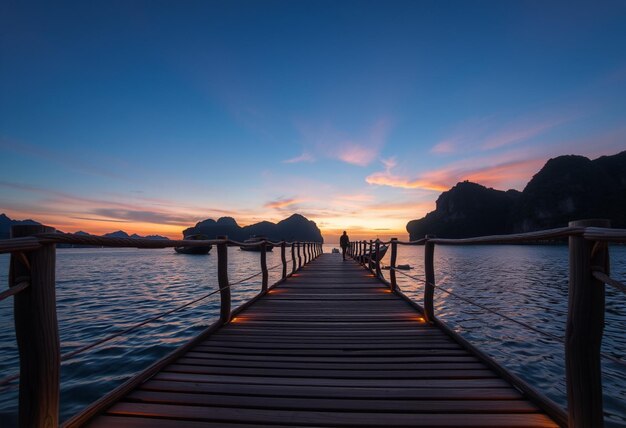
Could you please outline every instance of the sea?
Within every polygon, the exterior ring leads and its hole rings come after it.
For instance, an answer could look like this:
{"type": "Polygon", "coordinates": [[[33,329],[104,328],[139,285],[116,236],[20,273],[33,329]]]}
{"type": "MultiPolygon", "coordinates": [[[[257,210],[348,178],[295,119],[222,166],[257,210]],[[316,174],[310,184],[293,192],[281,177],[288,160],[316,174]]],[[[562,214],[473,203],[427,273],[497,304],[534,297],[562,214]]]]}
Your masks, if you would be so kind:
{"type": "MultiPolygon", "coordinates": [[[[443,288],[435,292],[435,314],[454,330],[559,404],[566,405],[563,343],[556,338],[564,338],[567,307],[568,270],[568,250],[566,245],[482,245],[478,246],[437,246],[435,250],[436,283],[443,288]],[[524,322],[539,332],[507,320],[499,314],[524,322]],[[480,304],[483,308],[446,293],[443,289],[480,304]]],[[[62,355],[217,290],[215,247],[207,256],[181,255],[170,249],[135,249],[72,248],[57,250],[56,280],[57,306],[62,355]]],[[[217,320],[219,312],[219,293],[81,354],[63,364],[61,371],[61,419],[65,420],[158,359],[196,335],[217,320]]],[[[602,347],[605,420],[607,427],[626,427],[626,295],[607,286],[605,332],[602,347]]],[[[260,271],[259,253],[241,251],[237,248],[229,248],[229,278],[232,283],[241,282],[232,288],[233,308],[246,302],[260,291],[262,277],[247,278],[260,271]]],[[[0,379],[19,371],[17,347],[14,334],[12,297],[0,303],[0,379]]],[[[398,283],[403,292],[420,304],[423,299],[423,247],[399,246],[397,264],[409,264],[411,268],[398,275],[398,283]]],[[[17,426],[18,381],[0,388],[0,420],[3,427],[17,426]]],[[[610,246],[611,276],[622,281],[626,280],[626,246],[610,246]]],[[[280,251],[272,251],[267,256],[271,284],[281,278],[280,251]]],[[[8,285],[9,255],[3,253],[0,257],[0,291],[8,285]]],[[[324,251],[330,253],[334,245],[324,245],[324,251]]],[[[382,263],[388,263],[388,253],[382,263]]],[[[388,278],[389,270],[382,273],[388,278]]]]}

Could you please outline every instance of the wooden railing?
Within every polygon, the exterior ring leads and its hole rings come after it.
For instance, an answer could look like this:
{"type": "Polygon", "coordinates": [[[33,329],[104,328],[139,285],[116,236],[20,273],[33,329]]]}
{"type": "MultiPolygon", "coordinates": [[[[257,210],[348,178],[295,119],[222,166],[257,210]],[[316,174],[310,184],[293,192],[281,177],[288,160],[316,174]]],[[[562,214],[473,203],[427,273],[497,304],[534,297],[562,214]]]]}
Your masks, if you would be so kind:
{"type": "MultiPolygon", "coordinates": [[[[465,345],[492,363],[494,369],[517,385],[525,392],[545,405],[545,409],[558,423],[574,428],[603,427],[603,412],[601,360],[601,344],[604,326],[605,308],[605,284],[609,284],[626,293],[626,285],[610,277],[608,242],[626,243],[626,229],[611,229],[608,220],[584,220],[570,222],[568,227],[528,233],[479,237],[462,239],[444,239],[430,236],[414,241],[404,242],[394,238],[386,242],[376,240],[352,242],[349,248],[350,255],[362,264],[395,292],[409,300],[398,287],[396,273],[398,245],[424,246],[424,283],[423,306],[414,303],[423,313],[426,321],[437,324],[452,333],[451,329],[436,317],[434,311],[434,292],[437,287],[435,280],[434,253],[435,245],[509,244],[534,242],[567,238],[569,249],[569,293],[567,319],[564,344],[567,392],[567,414],[556,404],[521,379],[505,370],[489,357],[463,339],[465,345]],[[388,282],[381,274],[380,245],[389,245],[391,250],[388,282]]],[[[623,365],[623,360],[611,359],[623,365]]],[[[533,329],[527,323],[518,323],[533,329]]],[[[512,321],[517,321],[505,316],[498,314],[512,321]]]]}
{"type": "Polygon", "coordinates": [[[56,307],[55,266],[56,244],[93,245],[107,247],[156,248],[217,246],[217,273],[218,289],[200,298],[142,322],[79,350],[84,351],[135,328],[146,324],[216,293],[220,294],[220,318],[195,339],[179,348],[129,380],[64,425],[70,426],[77,425],[89,418],[102,404],[102,400],[113,401],[132,389],[192,346],[199,340],[232,319],[239,312],[322,253],[322,244],[318,242],[275,242],[264,240],[252,243],[247,243],[231,240],[224,236],[211,240],[159,240],[86,236],[56,233],[53,228],[37,225],[21,225],[12,227],[12,239],[0,240],[0,253],[11,253],[9,277],[9,288],[0,293],[0,301],[13,296],[14,304],[15,334],[18,345],[20,366],[19,375],[12,375],[0,380],[0,385],[19,378],[19,407],[18,424],[23,427],[56,427],[59,423],[60,366],[62,361],[74,356],[77,351],[61,356],[56,307]],[[261,275],[261,289],[259,294],[235,310],[231,310],[231,287],[237,283],[229,283],[228,272],[228,246],[251,247],[260,247],[260,272],[249,278],[261,275]],[[270,287],[266,253],[268,244],[280,249],[282,270],[281,279],[270,287]],[[289,274],[286,256],[286,247],[290,245],[292,264],[289,274]]]}

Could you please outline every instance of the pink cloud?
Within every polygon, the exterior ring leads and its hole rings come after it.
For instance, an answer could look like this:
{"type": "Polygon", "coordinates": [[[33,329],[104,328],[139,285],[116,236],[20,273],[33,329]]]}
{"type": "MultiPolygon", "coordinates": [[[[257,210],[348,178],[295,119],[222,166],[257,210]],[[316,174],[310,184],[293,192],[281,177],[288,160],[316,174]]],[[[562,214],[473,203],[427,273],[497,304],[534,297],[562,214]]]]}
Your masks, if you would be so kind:
{"type": "Polygon", "coordinates": [[[372,124],[366,131],[351,135],[343,131],[338,130],[328,124],[318,127],[312,127],[302,123],[297,125],[302,137],[302,143],[306,150],[301,156],[283,161],[287,163],[292,163],[304,161],[312,161],[316,159],[325,158],[339,160],[356,166],[367,166],[377,159],[386,142],[390,127],[390,121],[386,119],[380,119],[372,124]]]}
{"type": "Polygon", "coordinates": [[[283,199],[279,199],[272,201],[268,202],[263,206],[267,208],[278,209],[282,209],[296,204],[303,201],[302,199],[290,198],[285,198],[283,199]]]}
{"type": "Polygon", "coordinates": [[[431,153],[440,154],[446,154],[453,153],[456,149],[456,141],[449,140],[445,140],[438,143],[434,146],[432,148],[430,151],[431,153]]]}
{"type": "Polygon", "coordinates": [[[419,189],[438,192],[445,191],[459,182],[466,180],[474,181],[487,186],[498,188],[516,188],[521,189],[535,172],[542,166],[546,159],[537,153],[537,150],[517,150],[504,153],[466,159],[452,163],[440,168],[424,172],[415,177],[399,175],[393,172],[397,163],[386,161],[385,170],[372,174],[366,178],[366,182],[373,185],[386,186],[407,189],[419,189]]]}

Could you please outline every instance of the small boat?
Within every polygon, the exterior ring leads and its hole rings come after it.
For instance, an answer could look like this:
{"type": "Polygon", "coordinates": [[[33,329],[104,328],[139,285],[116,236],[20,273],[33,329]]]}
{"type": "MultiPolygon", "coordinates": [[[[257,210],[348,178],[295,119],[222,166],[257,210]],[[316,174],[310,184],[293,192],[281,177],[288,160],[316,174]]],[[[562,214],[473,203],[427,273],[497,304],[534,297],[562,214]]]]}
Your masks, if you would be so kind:
{"type": "MultiPolygon", "coordinates": [[[[250,244],[257,243],[268,239],[267,238],[266,236],[251,236],[250,238],[244,241],[244,244],[250,244]]],[[[241,251],[251,251],[260,252],[262,247],[261,245],[258,245],[254,246],[240,246],[241,251]]],[[[270,244],[266,244],[266,251],[272,251],[274,247],[270,244]]]]}
{"type": "MultiPolygon", "coordinates": [[[[183,246],[174,248],[177,253],[184,254],[201,255],[207,255],[212,248],[212,245],[208,245],[206,246],[183,246]]],[[[200,240],[206,240],[210,239],[205,235],[199,234],[192,235],[188,235],[182,239],[191,241],[200,240]]]]}
{"type": "MultiPolygon", "coordinates": [[[[369,250],[362,256],[360,261],[363,263],[369,262],[370,258],[373,263],[374,262],[376,261],[376,254],[375,247],[374,249],[373,247],[371,256],[369,250]]],[[[383,259],[389,247],[389,245],[380,245],[379,250],[379,255],[381,260],[383,259]]]]}
{"type": "Polygon", "coordinates": [[[340,253],[339,249],[335,248],[333,248],[332,251],[332,253],[336,254],[340,253]]]}

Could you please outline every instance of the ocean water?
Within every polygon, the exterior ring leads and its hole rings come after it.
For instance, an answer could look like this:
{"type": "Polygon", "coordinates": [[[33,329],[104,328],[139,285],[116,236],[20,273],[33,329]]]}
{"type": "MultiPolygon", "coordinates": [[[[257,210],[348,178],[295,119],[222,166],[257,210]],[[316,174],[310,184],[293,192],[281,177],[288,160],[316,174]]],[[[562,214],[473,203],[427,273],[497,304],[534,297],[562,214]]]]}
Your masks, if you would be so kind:
{"type": "MultiPolygon", "coordinates": [[[[57,254],[57,307],[62,353],[66,353],[217,289],[215,248],[208,256],[178,255],[171,249],[148,250],[128,249],[58,249],[57,254]]],[[[475,246],[453,247],[437,246],[435,253],[436,280],[439,285],[513,318],[518,318],[539,329],[560,337],[564,335],[567,301],[567,246],[475,246]]],[[[197,334],[216,320],[219,312],[219,292],[209,298],[78,356],[62,365],[61,418],[66,419],[150,364],[197,334]]],[[[563,345],[495,315],[461,301],[438,290],[435,295],[435,314],[473,343],[556,401],[565,405],[563,345]]],[[[605,409],[608,427],[626,426],[626,368],[616,363],[604,361],[605,409]]],[[[607,287],[606,323],[603,352],[625,360],[626,338],[623,333],[626,322],[626,296],[607,287]]],[[[0,303],[0,379],[18,370],[17,348],[14,336],[12,298],[0,303]]],[[[229,276],[232,284],[260,271],[259,254],[229,248],[229,276]]],[[[15,426],[17,410],[17,387],[16,383],[0,389],[0,416],[3,426],[15,426]]],[[[410,264],[414,269],[405,272],[412,276],[423,277],[423,247],[400,247],[398,264],[410,264]]],[[[232,287],[233,308],[255,296],[260,289],[262,279],[258,276],[232,287]]],[[[626,246],[611,247],[612,277],[626,280],[626,246]]],[[[423,295],[423,283],[398,274],[398,282],[405,293],[420,303],[423,295]]],[[[280,251],[268,252],[271,283],[281,278],[280,251]]],[[[7,285],[9,255],[0,255],[0,290],[7,285]]],[[[329,252],[333,245],[325,245],[325,251],[329,252]]]]}

